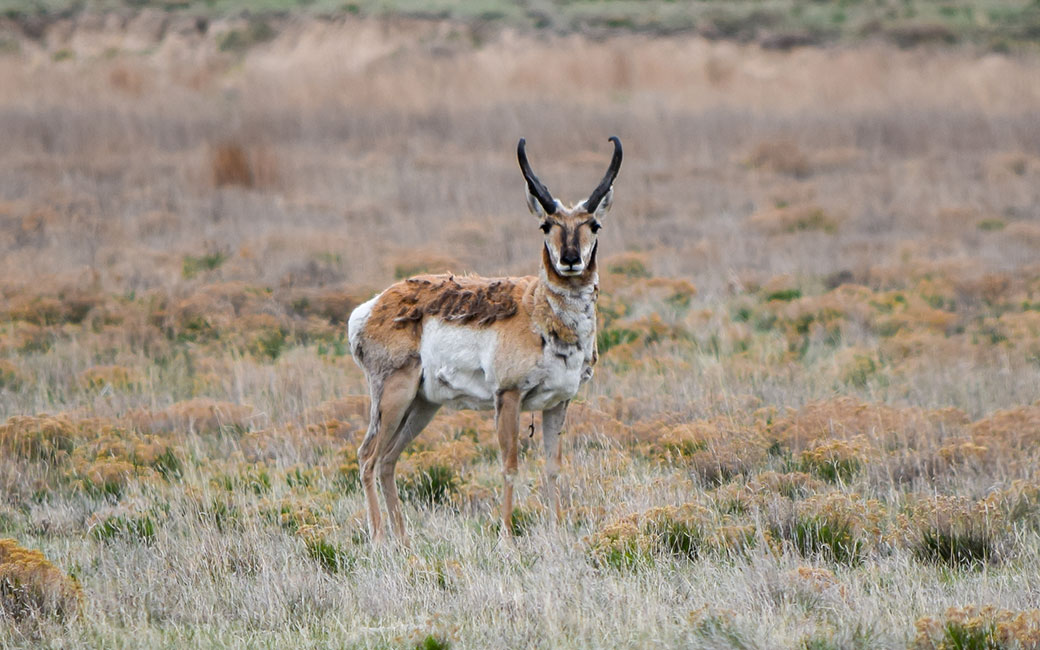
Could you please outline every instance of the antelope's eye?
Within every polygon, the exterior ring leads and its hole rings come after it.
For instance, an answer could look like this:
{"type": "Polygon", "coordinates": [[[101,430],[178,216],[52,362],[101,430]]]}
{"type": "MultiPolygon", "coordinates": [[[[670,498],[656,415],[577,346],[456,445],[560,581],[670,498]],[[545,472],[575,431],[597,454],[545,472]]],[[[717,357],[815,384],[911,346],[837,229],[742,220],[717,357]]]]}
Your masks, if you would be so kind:
{"type": "Polygon", "coordinates": [[[590,228],[593,233],[594,234],[599,233],[598,232],[602,227],[602,226],[598,221],[594,221],[590,224],[590,228]]]}
{"type": "Polygon", "coordinates": [[[552,227],[552,223],[548,221],[544,221],[540,226],[540,229],[544,232],[542,233],[548,234],[550,231],[552,227]]]}

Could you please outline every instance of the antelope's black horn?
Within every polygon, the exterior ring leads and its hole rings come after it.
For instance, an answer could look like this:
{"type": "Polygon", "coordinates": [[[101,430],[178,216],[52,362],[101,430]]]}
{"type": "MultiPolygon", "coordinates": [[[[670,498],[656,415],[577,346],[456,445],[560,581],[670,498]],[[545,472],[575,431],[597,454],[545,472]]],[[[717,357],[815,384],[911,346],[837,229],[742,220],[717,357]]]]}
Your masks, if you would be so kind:
{"type": "Polygon", "coordinates": [[[537,199],[542,206],[546,214],[550,215],[555,213],[556,209],[556,203],[551,194],[544,184],[538,179],[531,169],[525,150],[525,138],[520,138],[518,145],[517,152],[519,164],[531,194],[537,199]]]}
{"type": "Polygon", "coordinates": [[[604,197],[610,189],[618,173],[622,162],[622,147],[619,138],[615,136],[612,136],[608,139],[614,143],[614,153],[609,167],[605,175],[600,183],[585,202],[586,211],[593,214],[604,197]]]}

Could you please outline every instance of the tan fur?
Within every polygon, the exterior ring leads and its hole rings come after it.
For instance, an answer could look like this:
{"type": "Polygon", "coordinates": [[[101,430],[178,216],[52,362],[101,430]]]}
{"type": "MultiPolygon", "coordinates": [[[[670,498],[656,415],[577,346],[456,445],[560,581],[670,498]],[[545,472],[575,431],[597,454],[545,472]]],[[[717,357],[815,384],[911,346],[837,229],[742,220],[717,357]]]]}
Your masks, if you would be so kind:
{"type": "Polygon", "coordinates": [[[495,411],[497,433],[502,457],[504,486],[501,515],[502,519],[502,532],[504,536],[512,536],[514,482],[518,471],[518,443],[521,395],[518,390],[502,391],[496,396],[495,411]]]}
{"type": "Polygon", "coordinates": [[[489,278],[445,274],[418,276],[396,283],[383,292],[374,307],[364,330],[365,346],[377,345],[386,357],[386,364],[396,367],[418,353],[423,320],[429,317],[437,317],[446,321],[478,327],[487,327],[517,315],[526,292],[537,279],[531,276],[516,278],[489,278]]]}
{"type": "MultiPolygon", "coordinates": [[[[366,436],[358,453],[361,478],[367,502],[371,528],[376,539],[382,539],[382,527],[374,481],[377,461],[385,449],[391,444],[392,434],[397,431],[416,395],[421,374],[421,367],[416,359],[393,373],[382,382],[378,401],[373,400],[370,428],[374,424],[376,428],[373,435],[366,436]]],[[[396,485],[391,481],[391,493],[386,492],[387,485],[384,479],[384,492],[395,528],[398,528],[399,509],[390,507],[391,500],[397,501],[396,485]]],[[[389,466],[391,477],[396,461],[395,456],[389,466]]],[[[386,459],[383,459],[382,470],[387,469],[386,459]]],[[[399,525],[403,536],[403,519],[399,525]]]]}
{"type": "MultiPolygon", "coordinates": [[[[389,365],[397,366],[416,356],[418,352],[424,318],[434,317],[479,328],[495,325],[506,345],[500,346],[500,357],[505,368],[512,369],[502,376],[523,375],[530,360],[540,356],[541,342],[539,334],[556,337],[560,341],[570,344],[577,343],[577,335],[553,312],[547,297],[549,290],[539,278],[532,276],[505,278],[485,278],[477,276],[458,276],[446,274],[418,276],[396,283],[383,292],[374,307],[364,330],[366,346],[377,345],[385,351],[389,365]]],[[[564,278],[552,271],[547,277],[561,289],[569,289],[591,280],[595,273],[595,263],[583,275],[575,278],[564,278]]],[[[543,252],[543,263],[547,263],[547,253],[543,252]]]]}
{"type": "Polygon", "coordinates": [[[446,321],[462,324],[472,323],[478,326],[487,326],[498,320],[515,316],[518,307],[514,290],[516,283],[509,279],[487,279],[476,277],[457,277],[453,275],[414,276],[403,283],[405,291],[399,297],[400,303],[397,316],[393,320],[396,327],[402,328],[419,323],[424,316],[437,316],[446,321]]]}

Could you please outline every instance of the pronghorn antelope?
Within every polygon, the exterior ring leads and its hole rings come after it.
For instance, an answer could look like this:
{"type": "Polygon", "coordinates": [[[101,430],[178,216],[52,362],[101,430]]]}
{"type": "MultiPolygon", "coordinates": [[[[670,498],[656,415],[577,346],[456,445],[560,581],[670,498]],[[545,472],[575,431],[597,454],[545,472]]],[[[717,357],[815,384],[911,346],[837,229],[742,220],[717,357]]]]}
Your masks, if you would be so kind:
{"type": "Polygon", "coordinates": [[[441,406],[494,411],[504,473],[501,530],[507,535],[511,528],[521,411],[541,410],[545,455],[545,485],[552,508],[560,518],[559,496],[555,484],[560,465],[560,436],[569,402],[592,375],[596,361],[597,233],[612,201],[612,186],[623,160],[620,139],[611,137],[615,149],[606,175],[588,198],[570,207],[557,200],[532,172],[525,151],[525,139],[519,139],[517,155],[527,188],[527,203],[545,235],[539,276],[487,278],[473,276],[425,275],[398,282],[353,311],[348,326],[350,347],[355,360],[365,372],[371,396],[370,424],[358,453],[372,539],[381,540],[385,535],[375,484],[377,468],[394,536],[406,541],[394,468],[404,447],[420,433],[441,406]]]}

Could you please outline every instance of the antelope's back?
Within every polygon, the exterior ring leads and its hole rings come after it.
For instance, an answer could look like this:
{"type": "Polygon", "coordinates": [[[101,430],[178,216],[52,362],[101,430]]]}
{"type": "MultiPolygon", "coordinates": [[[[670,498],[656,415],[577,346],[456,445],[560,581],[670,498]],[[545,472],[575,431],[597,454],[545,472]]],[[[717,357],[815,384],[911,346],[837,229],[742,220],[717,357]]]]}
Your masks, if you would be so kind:
{"type": "Polygon", "coordinates": [[[431,319],[477,331],[492,329],[498,323],[511,320],[522,312],[523,298],[536,279],[532,276],[510,278],[445,275],[421,275],[398,282],[354,310],[348,320],[348,338],[352,354],[357,363],[367,370],[378,360],[392,367],[400,367],[419,354],[424,323],[431,319]]]}

